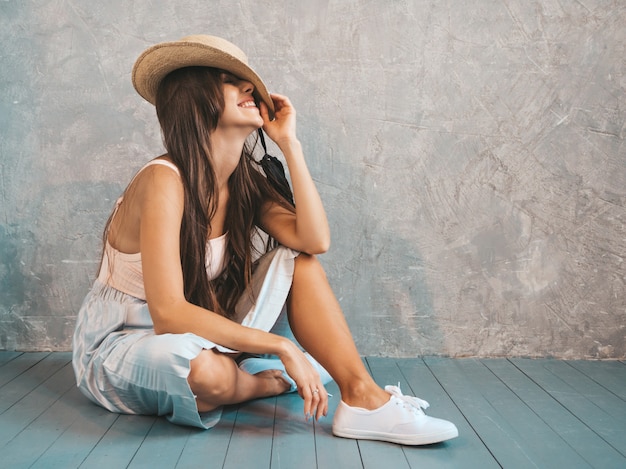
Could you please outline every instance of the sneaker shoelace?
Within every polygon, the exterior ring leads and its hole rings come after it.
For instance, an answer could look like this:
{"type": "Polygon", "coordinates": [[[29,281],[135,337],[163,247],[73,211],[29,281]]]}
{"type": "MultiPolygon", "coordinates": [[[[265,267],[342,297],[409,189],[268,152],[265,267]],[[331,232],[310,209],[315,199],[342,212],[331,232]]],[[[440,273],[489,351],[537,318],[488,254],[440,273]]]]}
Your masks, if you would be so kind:
{"type": "Polygon", "coordinates": [[[400,382],[397,386],[389,385],[385,386],[385,391],[394,396],[398,399],[404,403],[409,405],[413,410],[417,410],[418,412],[423,413],[422,409],[426,409],[429,407],[429,403],[422,399],[412,396],[407,396],[402,394],[400,387],[400,382]]]}

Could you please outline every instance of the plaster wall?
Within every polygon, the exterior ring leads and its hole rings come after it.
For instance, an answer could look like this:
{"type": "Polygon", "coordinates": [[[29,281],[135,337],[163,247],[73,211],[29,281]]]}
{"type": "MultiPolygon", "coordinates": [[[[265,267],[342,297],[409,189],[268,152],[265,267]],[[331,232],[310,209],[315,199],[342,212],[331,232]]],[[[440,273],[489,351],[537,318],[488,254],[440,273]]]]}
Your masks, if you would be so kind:
{"type": "Polygon", "coordinates": [[[163,150],[154,110],[133,91],[129,75],[136,56],[150,44],[199,32],[225,36],[247,52],[252,64],[274,91],[289,95],[298,110],[299,135],[328,212],[333,233],[333,247],[322,259],[363,355],[412,356],[423,354],[587,358],[626,358],[626,149],[624,145],[626,106],[626,3],[620,0],[496,0],[454,1],[292,0],[276,1],[52,0],[0,0],[0,350],[69,350],[75,315],[98,267],[101,231],[114,202],[136,169],[163,150]]]}

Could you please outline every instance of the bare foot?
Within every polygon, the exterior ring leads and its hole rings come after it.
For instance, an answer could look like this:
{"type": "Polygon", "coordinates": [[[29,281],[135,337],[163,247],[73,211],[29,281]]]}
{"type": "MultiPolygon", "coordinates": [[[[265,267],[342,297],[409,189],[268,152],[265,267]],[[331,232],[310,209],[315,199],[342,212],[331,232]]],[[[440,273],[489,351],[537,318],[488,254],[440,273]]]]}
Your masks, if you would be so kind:
{"type": "Polygon", "coordinates": [[[268,397],[278,395],[287,392],[291,388],[291,384],[283,377],[283,372],[280,370],[265,370],[254,375],[255,377],[263,379],[266,387],[266,393],[263,394],[268,397]]]}

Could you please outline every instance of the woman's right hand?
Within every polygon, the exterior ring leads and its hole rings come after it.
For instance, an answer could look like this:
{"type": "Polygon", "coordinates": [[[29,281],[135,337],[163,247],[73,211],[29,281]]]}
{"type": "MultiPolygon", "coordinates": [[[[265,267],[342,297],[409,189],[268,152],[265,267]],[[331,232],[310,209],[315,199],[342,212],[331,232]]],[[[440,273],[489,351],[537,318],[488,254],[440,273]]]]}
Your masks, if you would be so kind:
{"type": "Polygon", "coordinates": [[[271,98],[274,104],[275,111],[273,120],[270,120],[268,106],[263,102],[260,103],[260,113],[264,122],[263,129],[267,134],[279,147],[284,143],[291,141],[297,140],[296,131],[296,111],[288,97],[278,94],[272,93],[271,98]]]}
{"type": "Polygon", "coordinates": [[[308,360],[305,355],[293,342],[286,340],[282,352],[278,354],[285,367],[287,374],[296,382],[297,388],[297,392],[304,401],[304,414],[307,419],[312,416],[317,420],[323,416],[326,416],[328,411],[328,395],[318,373],[308,360]]]}

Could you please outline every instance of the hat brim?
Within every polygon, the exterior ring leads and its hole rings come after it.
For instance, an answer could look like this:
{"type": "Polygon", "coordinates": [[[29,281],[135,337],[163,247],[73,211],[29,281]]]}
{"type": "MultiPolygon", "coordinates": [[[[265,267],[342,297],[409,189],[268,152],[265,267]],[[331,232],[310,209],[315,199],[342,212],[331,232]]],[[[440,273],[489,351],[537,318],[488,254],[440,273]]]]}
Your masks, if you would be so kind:
{"type": "Polygon", "coordinates": [[[137,92],[151,104],[155,104],[157,89],[162,79],[171,72],[177,69],[193,66],[204,66],[222,69],[231,73],[238,78],[251,82],[254,86],[253,96],[267,105],[271,117],[274,113],[274,105],[267,87],[257,73],[243,61],[219,48],[198,42],[182,40],[157,44],[144,51],[135,62],[132,72],[132,82],[137,92]]]}

